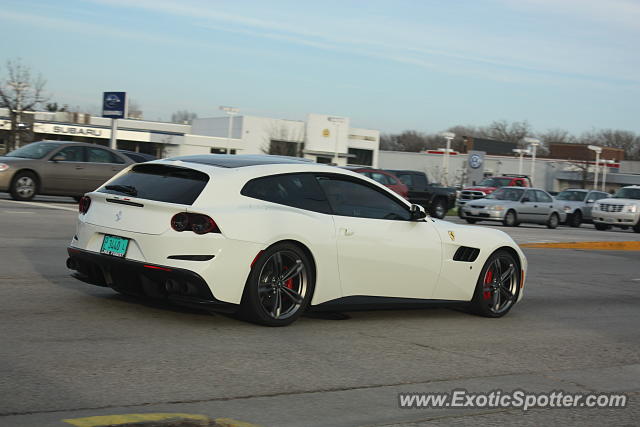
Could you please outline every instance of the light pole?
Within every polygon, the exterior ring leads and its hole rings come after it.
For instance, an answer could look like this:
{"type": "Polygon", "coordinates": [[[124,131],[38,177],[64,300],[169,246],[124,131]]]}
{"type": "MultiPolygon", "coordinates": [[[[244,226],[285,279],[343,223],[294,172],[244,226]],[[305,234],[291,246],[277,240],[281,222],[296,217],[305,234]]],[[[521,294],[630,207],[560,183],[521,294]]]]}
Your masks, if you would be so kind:
{"type": "Polygon", "coordinates": [[[537,146],[541,145],[540,144],[540,141],[536,138],[524,138],[524,142],[530,145],[531,149],[531,154],[532,158],[531,163],[531,176],[530,178],[532,187],[535,186],[535,168],[536,154],[537,146]]]}
{"type": "Polygon", "coordinates": [[[233,117],[240,112],[238,108],[227,106],[220,106],[219,109],[225,112],[229,117],[229,122],[228,129],[226,146],[225,151],[226,154],[230,154],[230,149],[232,133],[233,121],[233,117]]]}
{"type": "Polygon", "coordinates": [[[335,130],[336,134],[334,146],[334,158],[333,162],[336,166],[338,165],[339,155],[338,149],[339,135],[339,128],[340,124],[345,122],[345,119],[340,117],[328,117],[328,121],[334,123],[335,130]]]}
{"type": "Polygon", "coordinates": [[[616,162],[612,160],[604,160],[603,158],[602,163],[604,163],[603,168],[601,191],[604,192],[606,191],[606,178],[608,167],[612,164],[616,162]]]}
{"type": "Polygon", "coordinates": [[[517,154],[519,154],[519,161],[518,174],[522,175],[523,171],[523,156],[526,154],[530,154],[529,150],[523,149],[513,149],[512,151],[517,154]]]}
{"type": "Polygon", "coordinates": [[[589,144],[588,149],[595,152],[596,156],[595,167],[594,175],[594,179],[593,190],[597,190],[599,168],[600,154],[602,151],[602,147],[598,146],[590,145],[589,144]]]}
{"type": "Polygon", "coordinates": [[[449,172],[449,153],[451,149],[451,139],[455,138],[455,134],[451,132],[444,132],[440,134],[446,141],[446,147],[445,152],[443,158],[443,184],[448,186],[449,180],[448,182],[449,176],[448,178],[449,172]]]}

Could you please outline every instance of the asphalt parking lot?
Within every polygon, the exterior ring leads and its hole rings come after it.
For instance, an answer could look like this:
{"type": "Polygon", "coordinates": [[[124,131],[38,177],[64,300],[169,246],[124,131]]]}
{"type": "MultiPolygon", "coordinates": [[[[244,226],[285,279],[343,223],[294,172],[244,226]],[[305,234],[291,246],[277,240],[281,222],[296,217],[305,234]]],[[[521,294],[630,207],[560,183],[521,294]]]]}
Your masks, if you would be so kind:
{"type": "MultiPolygon", "coordinates": [[[[214,419],[229,418],[261,426],[393,426],[505,424],[516,425],[637,425],[640,414],[640,252],[535,248],[524,248],[530,262],[524,300],[502,319],[480,318],[455,309],[436,307],[420,310],[351,312],[346,320],[306,317],[287,328],[267,328],[241,322],[232,318],[125,298],[110,290],[84,284],[72,278],[65,266],[67,245],[74,232],[76,204],[69,198],[42,198],[30,203],[17,203],[0,194],[0,341],[0,426],[70,426],[62,420],[113,414],[168,413],[202,414],[214,419]],[[399,392],[449,391],[461,388],[476,391],[523,389],[529,391],[625,392],[630,404],[624,409],[461,409],[399,409],[399,392]]],[[[592,241],[639,241],[640,235],[631,231],[597,231],[590,225],[552,230],[539,226],[504,227],[480,222],[509,232],[519,244],[592,241]]]]}

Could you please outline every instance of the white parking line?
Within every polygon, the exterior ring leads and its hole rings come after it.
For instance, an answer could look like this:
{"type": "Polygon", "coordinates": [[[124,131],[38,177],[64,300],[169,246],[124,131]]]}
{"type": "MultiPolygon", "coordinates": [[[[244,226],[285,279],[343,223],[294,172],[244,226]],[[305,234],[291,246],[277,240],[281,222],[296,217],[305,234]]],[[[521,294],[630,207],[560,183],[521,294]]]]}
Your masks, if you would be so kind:
{"type": "Polygon", "coordinates": [[[5,200],[0,200],[0,202],[3,202],[24,205],[35,206],[43,208],[45,208],[63,210],[75,212],[77,212],[77,208],[72,208],[43,203],[41,202],[27,202],[23,201],[5,200]]]}

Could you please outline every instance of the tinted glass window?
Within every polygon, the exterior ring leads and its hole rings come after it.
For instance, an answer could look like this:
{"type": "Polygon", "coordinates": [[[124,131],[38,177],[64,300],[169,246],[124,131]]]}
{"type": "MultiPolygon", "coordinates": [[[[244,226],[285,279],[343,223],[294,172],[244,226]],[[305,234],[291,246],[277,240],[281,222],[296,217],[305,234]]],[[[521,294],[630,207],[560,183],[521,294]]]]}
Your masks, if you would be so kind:
{"type": "Polygon", "coordinates": [[[413,181],[416,188],[418,188],[423,189],[427,187],[428,183],[426,177],[423,175],[414,175],[413,177],[413,181]]]}
{"type": "MultiPolygon", "coordinates": [[[[581,201],[585,200],[587,193],[583,191],[571,190],[565,190],[561,192],[556,196],[556,199],[560,200],[573,201],[581,201]]],[[[591,193],[592,196],[595,193],[591,193]]]]}
{"type": "Polygon", "coordinates": [[[60,143],[52,142],[37,142],[29,144],[11,152],[5,155],[7,157],[15,157],[22,158],[39,159],[45,157],[49,153],[55,149],[59,147],[60,143]]]}
{"type": "Polygon", "coordinates": [[[371,178],[377,182],[383,185],[389,185],[396,184],[390,180],[389,177],[381,173],[376,172],[372,172],[371,174],[371,178]]]}
{"type": "Polygon", "coordinates": [[[400,180],[403,183],[409,187],[413,187],[413,176],[409,174],[404,174],[400,175],[396,175],[400,180]]]}
{"type": "Polygon", "coordinates": [[[318,179],[322,188],[327,196],[332,209],[335,215],[347,216],[365,218],[397,220],[410,220],[410,215],[409,211],[405,206],[379,191],[368,186],[354,181],[331,177],[321,176],[318,179]]]}
{"type": "Polygon", "coordinates": [[[515,201],[519,201],[524,193],[524,189],[514,188],[500,188],[492,193],[485,198],[489,199],[504,200],[515,201]]]}
{"type": "Polygon", "coordinates": [[[250,197],[279,204],[298,208],[323,213],[331,213],[330,207],[328,202],[313,174],[302,174],[288,174],[268,176],[251,180],[242,189],[241,194],[250,197]]]}
{"type": "Polygon", "coordinates": [[[125,162],[120,158],[109,151],[100,148],[88,147],[88,162],[97,163],[116,163],[121,164],[125,162]]]}
{"type": "Polygon", "coordinates": [[[98,192],[113,194],[124,195],[151,200],[188,205],[192,205],[206,185],[209,179],[207,174],[192,169],[156,164],[140,164],[133,167],[130,171],[114,180],[98,192]]]}
{"type": "Polygon", "coordinates": [[[538,190],[536,190],[537,201],[545,203],[551,202],[554,200],[548,194],[542,191],[538,190]]]}
{"type": "Polygon", "coordinates": [[[80,146],[69,146],[62,149],[53,156],[57,161],[76,162],[84,162],[84,147],[80,146]]]}
{"type": "Polygon", "coordinates": [[[537,202],[536,192],[533,190],[527,190],[524,196],[525,197],[529,199],[529,202],[537,202]]]}

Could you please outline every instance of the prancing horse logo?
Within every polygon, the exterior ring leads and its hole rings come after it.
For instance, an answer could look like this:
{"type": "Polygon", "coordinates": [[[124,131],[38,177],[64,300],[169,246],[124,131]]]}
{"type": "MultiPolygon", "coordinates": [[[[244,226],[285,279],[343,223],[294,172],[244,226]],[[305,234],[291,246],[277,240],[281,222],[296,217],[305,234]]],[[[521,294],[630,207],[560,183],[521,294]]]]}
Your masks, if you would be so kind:
{"type": "Polygon", "coordinates": [[[452,241],[455,241],[455,233],[452,231],[448,231],[449,236],[452,241]]]}
{"type": "Polygon", "coordinates": [[[115,221],[117,222],[121,220],[122,216],[122,212],[121,210],[119,211],[115,214],[115,221]]]}

